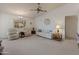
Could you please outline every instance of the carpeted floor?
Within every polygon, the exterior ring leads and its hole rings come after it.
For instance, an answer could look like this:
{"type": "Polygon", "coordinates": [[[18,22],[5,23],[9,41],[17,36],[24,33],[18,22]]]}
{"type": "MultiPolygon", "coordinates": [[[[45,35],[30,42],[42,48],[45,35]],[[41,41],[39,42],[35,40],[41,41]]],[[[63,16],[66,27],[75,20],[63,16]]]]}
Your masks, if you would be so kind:
{"type": "Polygon", "coordinates": [[[57,55],[55,54],[60,55],[68,55],[75,54],[79,54],[79,48],[77,47],[76,40],[64,40],[60,42],[60,41],[51,40],[44,38],[34,35],[33,36],[27,37],[20,39],[22,38],[15,40],[11,40],[7,39],[3,40],[2,45],[4,46],[4,50],[3,54],[6,55],[57,55]]]}

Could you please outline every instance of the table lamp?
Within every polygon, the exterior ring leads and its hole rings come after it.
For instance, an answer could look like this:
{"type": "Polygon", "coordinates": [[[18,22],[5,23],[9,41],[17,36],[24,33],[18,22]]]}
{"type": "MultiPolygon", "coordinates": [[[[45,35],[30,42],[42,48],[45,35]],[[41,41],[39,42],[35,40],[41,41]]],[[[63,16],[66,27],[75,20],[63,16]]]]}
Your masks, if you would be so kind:
{"type": "Polygon", "coordinates": [[[59,33],[60,25],[56,25],[57,32],[59,33]]]}

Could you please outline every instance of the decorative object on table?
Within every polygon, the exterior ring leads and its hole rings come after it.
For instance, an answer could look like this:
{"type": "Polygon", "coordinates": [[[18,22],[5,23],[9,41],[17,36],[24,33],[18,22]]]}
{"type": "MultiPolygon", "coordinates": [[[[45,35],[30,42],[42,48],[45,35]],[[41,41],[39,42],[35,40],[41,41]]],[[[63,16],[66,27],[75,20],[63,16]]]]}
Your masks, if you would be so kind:
{"type": "Polygon", "coordinates": [[[59,33],[60,25],[56,25],[56,29],[57,31],[55,32],[59,33]]]}
{"type": "Polygon", "coordinates": [[[34,28],[33,28],[31,32],[31,34],[36,34],[36,32],[34,28]]]}
{"type": "Polygon", "coordinates": [[[14,20],[14,27],[17,28],[21,28],[25,27],[26,23],[26,21],[22,18],[24,17],[18,16],[20,17],[16,20],[14,20]]]}
{"type": "Polygon", "coordinates": [[[19,35],[20,38],[24,38],[25,37],[25,33],[24,32],[20,32],[19,35]]]}

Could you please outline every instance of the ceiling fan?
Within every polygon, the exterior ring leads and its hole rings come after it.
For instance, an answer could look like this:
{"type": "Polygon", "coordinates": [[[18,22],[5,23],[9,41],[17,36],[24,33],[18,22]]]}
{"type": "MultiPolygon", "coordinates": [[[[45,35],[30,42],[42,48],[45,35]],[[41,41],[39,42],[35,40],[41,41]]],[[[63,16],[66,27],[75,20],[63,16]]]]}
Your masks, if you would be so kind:
{"type": "Polygon", "coordinates": [[[37,3],[37,8],[35,9],[31,9],[32,11],[36,11],[38,13],[43,12],[47,12],[47,10],[43,10],[41,6],[40,7],[40,3],[37,3]]]}

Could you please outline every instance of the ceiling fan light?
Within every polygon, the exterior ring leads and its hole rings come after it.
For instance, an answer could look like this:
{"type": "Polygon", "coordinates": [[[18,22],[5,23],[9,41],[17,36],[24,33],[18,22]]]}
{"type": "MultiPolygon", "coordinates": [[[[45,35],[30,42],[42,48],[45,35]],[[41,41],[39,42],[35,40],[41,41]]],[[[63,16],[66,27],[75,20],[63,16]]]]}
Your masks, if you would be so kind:
{"type": "Polygon", "coordinates": [[[35,9],[31,11],[37,11],[37,13],[43,12],[47,12],[47,10],[43,10],[40,5],[40,3],[37,3],[38,7],[35,9]]]}

